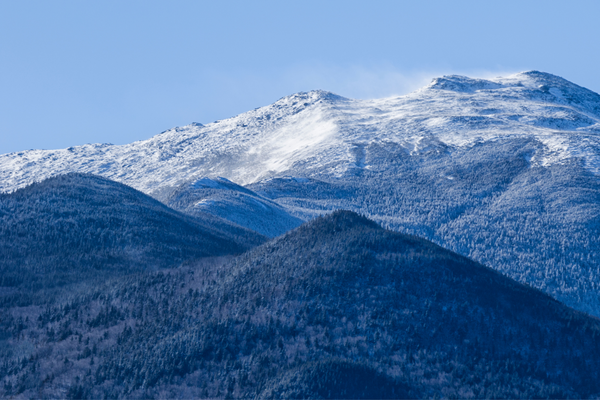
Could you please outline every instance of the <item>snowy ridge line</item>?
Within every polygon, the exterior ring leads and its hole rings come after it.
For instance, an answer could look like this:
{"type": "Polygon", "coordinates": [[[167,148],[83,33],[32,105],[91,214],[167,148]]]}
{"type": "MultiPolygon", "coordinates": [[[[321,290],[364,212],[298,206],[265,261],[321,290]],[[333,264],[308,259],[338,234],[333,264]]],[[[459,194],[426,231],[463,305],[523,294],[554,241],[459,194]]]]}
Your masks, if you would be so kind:
{"type": "Polygon", "coordinates": [[[391,142],[401,144],[412,154],[417,155],[433,143],[449,151],[483,142],[527,137],[534,138],[545,146],[545,151],[532,157],[533,165],[548,166],[578,157],[591,172],[599,174],[600,95],[553,75],[532,71],[490,80],[474,79],[458,76],[447,76],[434,79],[430,85],[405,96],[372,100],[353,100],[320,90],[286,96],[271,105],[253,110],[228,119],[204,125],[196,123],[168,130],[147,140],[124,145],[92,144],[57,150],[32,150],[0,155],[0,192],[9,192],[52,176],[72,172],[97,174],[126,184],[159,198],[163,191],[203,177],[222,176],[242,185],[277,176],[292,175],[300,168],[305,176],[326,173],[336,177],[342,175],[352,168],[369,168],[368,164],[357,164],[356,148],[374,142],[391,142]]]}

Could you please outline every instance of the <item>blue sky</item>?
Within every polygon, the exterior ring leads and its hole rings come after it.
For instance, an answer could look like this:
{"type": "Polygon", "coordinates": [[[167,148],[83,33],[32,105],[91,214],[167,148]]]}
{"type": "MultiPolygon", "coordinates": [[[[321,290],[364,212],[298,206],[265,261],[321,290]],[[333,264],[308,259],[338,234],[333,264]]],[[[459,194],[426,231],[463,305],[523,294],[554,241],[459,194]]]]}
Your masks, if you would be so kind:
{"type": "Polygon", "coordinates": [[[146,139],[166,129],[195,122],[207,123],[271,103],[282,97],[302,90],[325,89],[347,97],[368,98],[405,94],[426,84],[432,77],[455,73],[486,78],[534,69],[558,75],[600,93],[600,1],[347,1],[150,1],[26,1],[0,0],[0,153],[36,148],[51,149],[96,142],[120,144],[146,139]]]}

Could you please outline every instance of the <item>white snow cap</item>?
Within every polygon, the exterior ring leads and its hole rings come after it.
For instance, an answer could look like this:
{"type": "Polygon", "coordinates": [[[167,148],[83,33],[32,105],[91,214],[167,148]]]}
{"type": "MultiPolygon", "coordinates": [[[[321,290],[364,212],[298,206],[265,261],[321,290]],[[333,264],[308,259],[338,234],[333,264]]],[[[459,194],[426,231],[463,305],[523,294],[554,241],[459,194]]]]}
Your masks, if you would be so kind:
{"type": "Polygon", "coordinates": [[[320,90],[293,94],[268,105],[228,119],[204,125],[196,123],[166,131],[147,140],[124,145],[85,145],[62,150],[33,150],[0,155],[0,191],[11,191],[47,177],[68,172],[84,172],[96,174],[126,183],[149,194],[160,193],[162,189],[192,182],[205,185],[217,184],[219,175],[238,184],[247,184],[271,177],[288,175],[297,176],[325,173],[338,176],[353,168],[370,168],[364,156],[364,147],[373,142],[393,142],[404,146],[410,154],[416,155],[437,146],[444,146],[448,151],[480,142],[520,137],[534,138],[545,145],[546,151],[532,157],[532,165],[544,166],[562,162],[573,157],[581,158],[588,169],[594,173],[600,172],[600,95],[554,75],[536,71],[528,71],[506,77],[486,80],[453,75],[436,78],[427,87],[404,96],[372,100],[353,100],[320,90]],[[203,178],[214,179],[211,183],[203,178]]]}

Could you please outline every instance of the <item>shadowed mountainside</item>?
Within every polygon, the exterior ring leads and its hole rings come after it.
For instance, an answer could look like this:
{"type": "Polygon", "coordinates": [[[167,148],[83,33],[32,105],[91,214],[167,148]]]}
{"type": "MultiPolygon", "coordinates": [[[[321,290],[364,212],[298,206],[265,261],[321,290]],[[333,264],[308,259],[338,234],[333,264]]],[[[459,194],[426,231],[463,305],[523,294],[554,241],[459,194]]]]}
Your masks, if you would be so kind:
{"type": "Polygon", "coordinates": [[[600,320],[567,307],[539,291],[516,282],[484,266],[420,238],[384,230],[371,221],[352,212],[340,211],[317,219],[229,261],[202,263],[171,271],[147,273],[116,279],[90,293],[77,295],[44,310],[14,311],[12,316],[21,328],[10,333],[12,357],[7,355],[1,371],[5,383],[2,395],[44,393],[48,396],[131,398],[168,397],[355,398],[436,397],[469,398],[588,398],[600,394],[600,352],[597,343],[600,332],[600,320]]]}
{"type": "Polygon", "coordinates": [[[0,284],[3,302],[28,302],[28,293],[101,277],[106,278],[140,271],[171,267],[203,257],[239,254],[265,241],[265,237],[208,214],[194,218],[175,211],[135,189],[97,176],[78,174],[70,174],[48,179],[12,193],[0,195],[0,284]]]}

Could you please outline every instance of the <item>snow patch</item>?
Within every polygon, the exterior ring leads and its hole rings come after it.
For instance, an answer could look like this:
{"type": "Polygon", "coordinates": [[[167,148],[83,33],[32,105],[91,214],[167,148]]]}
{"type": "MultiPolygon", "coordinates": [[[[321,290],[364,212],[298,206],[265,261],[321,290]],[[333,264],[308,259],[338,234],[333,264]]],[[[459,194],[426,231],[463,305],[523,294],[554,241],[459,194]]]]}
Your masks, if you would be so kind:
{"type": "Polygon", "coordinates": [[[207,207],[211,206],[215,204],[215,201],[213,200],[204,199],[199,201],[194,204],[194,207],[198,207],[202,208],[203,207],[207,207]]]}
{"type": "Polygon", "coordinates": [[[204,177],[198,180],[191,184],[191,187],[196,188],[194,189],[206,188],[221,189],[228,190],[230,189],[209,178],[204,177]]]}
{"type": "Polygon", "coordinates": [[[555,96],[558,100],[564,101],[565,99],[565,98],[561,90],[557,88],[553,87],[549,89],[549,93],[550,93],[555,96]]]}

